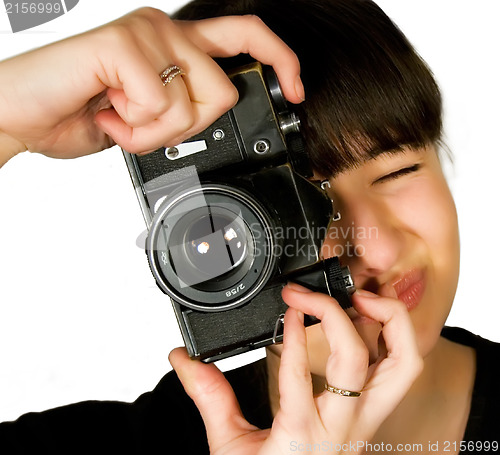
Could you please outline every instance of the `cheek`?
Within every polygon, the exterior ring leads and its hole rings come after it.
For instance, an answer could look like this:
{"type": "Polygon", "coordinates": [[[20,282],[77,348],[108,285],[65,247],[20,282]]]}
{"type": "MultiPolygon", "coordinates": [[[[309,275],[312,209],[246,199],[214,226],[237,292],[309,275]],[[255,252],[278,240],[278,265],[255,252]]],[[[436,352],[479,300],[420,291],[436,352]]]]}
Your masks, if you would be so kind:
{"type": "Polygon", "coordinates": [[[331,224],[323,240],[321,251],[321,257],[324,258],[336,257],[351,256],[355,253],[353,249],[357,239],[352,239],[353,225],[351,221],[348,217],[342,217],[341,220],[331,224]]]}
{"type": "Polygon", "coordinates": [[[394,201],[393,211],[396,215],[405,229],[426,246],[426,252],[437,265],[442,264],[454,269],[459,257],[459,243],[457,214],[453,199],[444,178],[435,178],[425,182],[420,182],[397,197],[397,201],[394,201]]]}
{"type": "Polygon", "coordinates": [[[424,356],[432,350],[449,313],[453,302],[458,282],[460,253],[457,215],[453,199],[444,180],[436,180],[426,185],[420,185],[418,195],[412,195],[411,204],[399,208],[400,220],[406,227],[418,244],[417,250],[420,258],[424,260],[428,268],[428,278],[425,303],[415,310],[411,315],[417,334],[420,351],[424,356]]]}

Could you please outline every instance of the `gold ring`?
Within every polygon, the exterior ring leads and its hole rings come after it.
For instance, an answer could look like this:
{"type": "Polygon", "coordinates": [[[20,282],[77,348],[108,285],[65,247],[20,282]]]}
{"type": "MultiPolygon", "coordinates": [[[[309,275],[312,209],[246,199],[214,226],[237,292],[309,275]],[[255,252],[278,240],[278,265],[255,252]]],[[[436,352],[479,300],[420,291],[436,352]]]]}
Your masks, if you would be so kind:
{"type": "Polygon", "coordinates": [[[186,73],[178,66],[176,64],[165,69],[160,75],[161,80],[164,86],[168,85],[176,76],[180,75],[184,75],[186,73]]]}
{"type": "Polygon", "coordinates": [[[362,392],[350,391],[345,389],[341,389],[330,385],[327,383],[325,383],[325,389],[330,392],[336,394],[343,396],[350,397],[358,397],[360,396],[362,392]]]}

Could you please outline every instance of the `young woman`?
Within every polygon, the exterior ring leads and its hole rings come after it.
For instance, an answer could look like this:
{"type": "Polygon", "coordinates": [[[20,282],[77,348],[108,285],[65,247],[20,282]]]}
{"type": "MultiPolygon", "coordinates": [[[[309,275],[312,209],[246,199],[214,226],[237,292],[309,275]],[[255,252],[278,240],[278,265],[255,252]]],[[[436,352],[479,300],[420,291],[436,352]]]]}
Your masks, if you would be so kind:
{"type": "MultiPolygon", "coordinates": [[[[291,286],[284,290],[285,301],[293,308],[319,317],[324,323],[307,329],[307,361],[284,350],[270,347],[267,361],[270,404],[275,419],[271,436],[279,427],[287,412],[298,416],[291,432],[304,437],[302,447],[313,447],[314,421],[318,417],[327,429],[341,422],[349,427],[347,441],[366,441],[387,445],[401,451],[432,451],[431,443],[441,451],[467,450],[465,441],[471,451],[486,449],[481,443],[498,439],[498,427],[485,416],[495,412],[481,407],[492,398],[487,388],[480,392],[480,384],[487,381],[493,389],[493,378],[486,379],[481,351],[491,354],[492,345],[484,343],[463,331],[442,331],[456,292],[459,264],[459,242],[455,207],[441,169],[439,148],[442,132],[441,96],[430,72],[401,33],[372,1],[289,2],[284,15],[277,2],[232,2],[222,7],[220,3],[199,0],[182,9],[178,17],[190,19],[232,14],[254,14],[260,17],[299,55],[307,98],[298,108],[308,149],[319,180],[329,179],[331,200],[343,218],[333,224],[322,251],[326,258],[341,250],[343,263],[349,265],[359,292],[354,298],[355,311],[347,311],[351,323],[334,314],[327,298],[291,286]],[[313,401],[285,405],[287,397],[299,395],[297,388],[288,389],[283,368],[293,363],[292,375],[308,379],[311,372],[316,393],[321,392],[325,382],[351,390],[364,390],[360,397],[341,404],[324,392],[313,401]],[[368,308],[384,309],[384,315],[367,314],[368,308]],[[352,226],[351,235],[339,239],[338,232],[345,232],[352,226]],[[400,360],[403,364],[388,372],[400,360]],[[374,227],[375,235],[365,235],[374,227]],[[394,305],[395,298],[405,305],[394,305]],[[331,310],[331,321],[324,315],[331,310]],[[424,368],[419,372],[419,358],[424,368]]],[[[211,447],[218,447],[225,438],[215,429],[222,424],[207,407],[213,401],[224,404],[223,393],[203,396],[199,380],[194,382],[186,371],[199,376],[202,368],[186,360],[182,352],[174,352],[170,359],[205,420],[211,447]]],[[[211,390],[224,388],[214,374],[214,379],[204,385],[211,390]]],[[[227,401],[224,418],[238,413],[227,401]]],[[[298,381],[306,390],[310,385],[308,380],[298,381]]],[[[292,311],[289,324],[295,323],[292,311]]]]}
{"type": "MultiPolygon", "coordinates": [[[[179,12],[177,18],[195,20],[224,15],[201,22],[173,22],[157,10],[142,10],[99,30],[3,63],[0,67],[0,86],[24,87],[13,77],[76,50],[87,66],[66,66],[65,84],[43,93],[37,105],[24,108],[19,93],[5,94],[0,114],[0,132],[5,158],[25,149],[67,158],[67,140],[81,145],[71,156],[98,151],[113,141],[135,153],[177,143],[203,129],[236,101],[236,94],[221,69],[208,57],[227,57],[244,52],[276,68],[287,99],[296,104],[317,181],[329,180],[329,194],[342,219],[333,223],[322,252],[326,258],[342,248],[342,262],[350,266],[358,291],[353,298],[354,309],[344,312],[333,299],[289,283],[282,296],[291,309],[286,313],[284,345],[270,347],[266,360],[226,374],[226,378],[213,366],[189,360],[184,349],[174,350],[169,358],[178,375],[169,373],[154,391],[139,398],[134,404],[89,402],[32,415],[0,426],[0,440],[12,453],[17,446],[27,451],[84,451],[95,445],[85,435],[112,451],[144,453],[159,448],[171,453],[268,454],[298,452],[365,453],[386,451],[406,453],[482,452],[498,447],[499,428],[493,417],[498,397],[488,366],[499,356],[499,347],[463,331],[441,331],[454,298],[458,276],[459,246],[455,207],[440,166],[441,97],[430,72],[398,29],[373,2],[365,0],[258,0],[250,1],[195,1],[179,12]],[[186,72],[163,87],[158,74],[175,63],[186,72]],[[302,323],[304,312],[318,317],[323,322],[305,330],[302,323]]],[[[23,83],[35,90],[37,81],[27,78],[23,83]]]]}

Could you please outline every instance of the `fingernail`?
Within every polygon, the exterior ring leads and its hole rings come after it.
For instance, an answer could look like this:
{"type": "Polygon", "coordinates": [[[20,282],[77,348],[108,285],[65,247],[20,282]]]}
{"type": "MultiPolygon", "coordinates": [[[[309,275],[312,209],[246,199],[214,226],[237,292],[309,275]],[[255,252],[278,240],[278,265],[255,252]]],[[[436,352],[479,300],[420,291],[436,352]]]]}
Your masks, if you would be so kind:
{"type": "Polygon", "coordinates": [[[302,324],[304,324],[304,313],[300,311],[297,311],[297,317],[298,321],[302,324]]]}
{"type": "Polygon", "coordinates": [[[370,298],[374,299],[379,297],[378,295],[363,289],[357,289],[354,293],[362,297],[370,298]]]}
{"type": "Polygon", "coordinates": [[[294,291],[302,293],[312,293],[313,291],[296,283],[292,282],[288,282],[286,286],[288,288],[294,291]]]}
{"type": "Polygon", "coordinates": [[[305,100],[305,90],[301,79],[299,74],[299,76],[297,76],[295,84],[295,88],[297,96],[303,101],[305,100]]]}

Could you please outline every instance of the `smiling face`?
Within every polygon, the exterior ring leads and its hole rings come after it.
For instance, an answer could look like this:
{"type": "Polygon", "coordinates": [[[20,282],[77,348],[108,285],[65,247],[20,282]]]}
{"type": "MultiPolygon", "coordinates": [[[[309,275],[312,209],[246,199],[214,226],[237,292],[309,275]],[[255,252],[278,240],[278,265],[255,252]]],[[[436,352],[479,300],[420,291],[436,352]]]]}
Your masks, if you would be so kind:
{"type": "MultiPolygon", "coordinates": [[[[401,31],[375,2],[367,0],[327,0],[320,2],[297,0],[287,2],[285,16],[277,1],[266,0],[212,2],[210,9],[200,0],[181,12],[176,18],[189,19],[231,14],[256,14],[295,51],[301,65],[301,76],[307,100],[293,108],[301,123],[301,129],[312,166],[325,174],[317,178],[330,178],[331,197],[343,218],[332,224],[322,251],[323,257],[338,255],[345,266],[349,265],[357,287],[398,298],[406,304],[414,323],[422,355],[427,355],[435,345],[452,303],[458,278],[459,252],[458,232],[455,208],[435,150],[426,144],[439,143],[442,133],[442,101],[439,87],[428,67],[401,31]],[[297,33],[297,23],[301,23],[301,33],[297,33]],[[378,153],[398,149],[398,153],[378,153]]],[[[313,372],[320,374],[329,351],[320,327],[308,327],[308,343],[313,372]]],[[[375,357],[380,330],[379,325],[358,317],[353,310],[348,310],[353,322],[375,357]]],[[[271,346],[271,350],[279,353],[280,346],[271,346]]]]}
{"type": "MultiPolygon", "coordinates": [[[[435,149],[431,147],[418,149],[405,148],[402,152],[384,153],[330,179],[329,194],[337,211],[341,212],[341,220],[332,222],[322,250],[323,258],[339,255],[342,263],[349,266],[357,288],[364,289],[383,295],[397,298],[406,305],[414,325],[421,354],[425,357],[435,345],[452,304],[457,285],[459,268],[459,240],[456,210],[435,149]]],[[[308,328],[308,345],[312,373],[320,374],[330,351],[319,325],[308,328]]],[[[353,308],[347,311],[371,353],[375,356],[381,327],[378,323],[359,317],[353,308]]]]}

